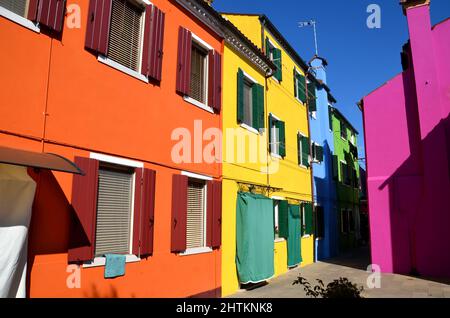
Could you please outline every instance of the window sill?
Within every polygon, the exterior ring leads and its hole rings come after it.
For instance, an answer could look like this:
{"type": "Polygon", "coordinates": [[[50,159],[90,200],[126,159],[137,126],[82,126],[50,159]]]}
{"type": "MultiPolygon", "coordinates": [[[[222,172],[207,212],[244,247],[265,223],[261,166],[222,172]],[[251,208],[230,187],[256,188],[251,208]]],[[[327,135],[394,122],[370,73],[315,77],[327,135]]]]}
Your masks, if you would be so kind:
{"type": "Polygon", "coordinates": [[[276,238],[274,241],[274,243],[279,243],[284,242],[287,240],[283,238],[276,238]]]}
{"type": "Polygon", "coordinates": [[[240,127],[245,129],[249,131],[258,135],[260,135],[259,131],[256,129],[244,123],[242,123],[241,122],[240,127]]]}
{"type": "Polygon", "coordinates": [[[307,235],[303,235],[302,238],[309,238],[312,236],[309,234],[305,234],[307,235]]]}
{"type": "Polygon", "coordinates": [[[300,166],[299,164],[299,167],[304,169],[309,170],[309,167],[306,166],[301,164],[300,166]]]}
{"type": "Polygon", "coordinates": [[[130,76],[140,80],[146,83],[149,83],[148,78],[138,72],[124,66],[104,56],[100,55],[98,57],[98,61],[109,66],[122,72],[130,76]]]}
{"type": "Polygon", "coordinates": [[[40,33],[40,28],[34,23],[33,22],[2,7],[0,7],[0,16],[1,16],[24,27],[29,29],[37,33],[40,33]]]}
{"type": "Polygon", "coordinates": [[[196,106],[202,109],[211,113],[215,113],[214,112],[213,108],[188,96],[184,96],[183,99],[187,102],[196,106]]]}
{"type": "Polygon", "coordinates": [[[316,115],[316,111],[312,111],[314,112],[311,112],[311,117],[316,120],[317,119],[316,115]]]}
{"type": "MultiPolygon", "coordinates": [[[[106,262],[106,257],[95,257],[94,260],[86,262],[81,266],[84,268],[97,267],[101,266],[105,266],[106,262]]],[[[126,255],[126,263],[131,263],[140,261],[141,259],[139,258],[135,255],[126,255]]]]}
{"type": "Polygon", "coordinates": [[[275,158],[279,159],[283,159],[284,158],[279,155],[280,154],[271,153],[270,155],[275,158]]]}
{"type": "Polygon", "coordinates": [[[185,256],[198,254],[209,253],[213,251],[213,249],[209,247],[201,247],[197,248],[190,248],[186,250],[186,251],[179,254],[181,256],[185,256]]]}

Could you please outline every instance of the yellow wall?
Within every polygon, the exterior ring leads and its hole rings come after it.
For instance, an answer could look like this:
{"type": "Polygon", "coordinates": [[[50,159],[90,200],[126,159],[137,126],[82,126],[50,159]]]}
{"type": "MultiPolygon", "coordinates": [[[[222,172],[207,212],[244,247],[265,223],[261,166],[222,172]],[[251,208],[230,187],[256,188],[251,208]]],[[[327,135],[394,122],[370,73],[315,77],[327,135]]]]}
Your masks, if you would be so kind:
{"type": "MultiPolygon", "coordinates": [[[[276,46],[282,50],[283,78],[280,84],[271,78],[265,81],[264,75],[250,64],[227,45],[224,49],[223,108],[223,198],[222,225],[223,229],[222,246],[222,295],[226,296],[235,293],[239,288],[235,260],[236,238],[236,203],[237,193],[239,189],[236,180],[242,180],[259,184],[264,184],[283,189],[270,195],[298,201],[311,201],[311,170],[298,166],[297,153],[297,132],[308,136],[308,119],[306,107],[294,97],[293,70],[295,63],[271,35],[265,32],[276,46]],[[286,123],[286,157],[282,159],[271,157],[267,151],[267,130],[261,135],[257,135],[239,127],[237,123],[237,73],[239,67],[266,88],[265,101],[265,127],[268,128],[268,114],[272,113],[286,123]],[[265,156],[259,158],[259,163],[249,163],[249,155],[255,151],[244,146],[246,162],[242,163],[226,160],[230,149],[236,152],[238,147],[235,142],[234,148],[227,148],[227,139],[226,128],[236,128],[240,134],[247,135],[262,141],[265,146],[265,156]],[[260,171],[268,164],[270,173],[266,174],[260,171]]],[[[253,43],[262,48],[261,25],[257,16],[233,15],[226,15],[253,43]]],[[[274,254],[275,258],[275,277],[288,271],[287,264],[287,247],[285,241],[275,242],[274,254]]],[[[301,238],[303,265],[313,263],[313,247],[314,237],[301,238]]]]}

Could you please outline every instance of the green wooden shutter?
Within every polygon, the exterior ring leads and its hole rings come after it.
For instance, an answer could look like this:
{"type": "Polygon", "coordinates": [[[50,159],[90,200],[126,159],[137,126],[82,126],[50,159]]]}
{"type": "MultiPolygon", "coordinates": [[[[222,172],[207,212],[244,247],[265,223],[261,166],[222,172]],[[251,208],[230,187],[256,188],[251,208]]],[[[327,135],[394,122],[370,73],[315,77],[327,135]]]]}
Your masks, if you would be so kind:
{"type": "Polygon", "coordinates": [[[288,202],[285,200],[281,200],[283,201],[279,201],[278,208],[278,219],[279,233],[279,237],[288,238],[288,234],[289,230],[288,225],[288,202]]]}
{"type": "Polygon", "coordinates": [[[323,160],[323,147],[318,145],[315,145],[315,159],[320,162],[324,161],[323,160]]]}
{"type": "Polygon", "coordinates": [[[332,160],[333,175],[333,179],[336,180],[338,180],[339,173],[339,169],[338,164],[339,163],[337,155],[333,155],[332,160]]]}
{"type": "Polygon", "coordinates": [[[302,137],[298,132],[297,137],[297,153],[298,161],[298,165],[301,165],[302,163],[302,156],[301,147],[302,137]]]}
{"type": "Polygon", "coordinates": [[[271,115],[270,113],[269,115],[269,125],[268,130],[269,134],[268,132],[269,138],[269,151],[270,153],[274,152],[272,150],[272,130],[273,120],[274,120],[272,116],[271,115]]]}
{"type": "Polygon", "coordinates": [[[294,91],[294,95],[297,99],[298,97],[298,93],[297,76],[297,72],[294,66],[293,73],[293,77],[294,91]]]}
{"type": "Polygon", "coordinates": [[[302,165],[308,167],[309,167],[309,159],[310,151],[309,138],[304,136],[301,136],[302,154],[302,165]]]}
{"type": "Polygon", "coordinates": [[[313,213],[312,204],[310,203],[304,203],[305,222],[304,228],[305,230],[305,234],[313,234],[313,213]]]}
{"type": "Polygon", "coordinates": [[[276,125],[279,131],[279,154],[281,157],[285,157],[286,156],[286,152],[285,133],[285,123],[282,121],[278,121],[277,120],[276,125]]]}
{"type": "Polygon", "coordinates": [[[329,123],[329,128],[332,132],[333,130],[333,126],[332,122],[333,124],[332,117],[332,112],[331,107],[328,107],[328,113],[329,119],[328,117],[329,123]]]}
{"type": "Polygon", "coordinates": [[[267,57],[270,57],[270,53],[273,48],[272,45],[271,45],[268,37],[266,37],[265,46],[265,52],[267,57]]]}
{"type": "Polygon", "coordinates": [[[274,63],[277,67],[277,69],[274,75],[274,76],[277,80],[281,82],[282,80],[282,57],[281,50],[276,48],[274,48],[273,51],[273,61],[274,63]]]}
{"type": "Polygon", "coordinates": [[[296,78],[298,83],[297,88],[297,95],[298,99],[304,103],[306,100],[305,81],[305,77],[302,75],[296,72],[296,78]]]}
{"type": "Polygon", "coordinates": [[[239,68],[237,75],[237,119],[238,123],[242,123],[244,120],[244,75],[243,71],[239,68]]]}
{"type": "Polygon", "coordinates": [[[314,82],[310,82],[309,84],[308,82],[308,103],[309,111],[312,112],[317,110],[316,99],[316,86],[314,82]]]}
{"type": "Polygon", "coordinates": [[[257,129],[257,130],[265,128],[264,127],[264,88],[262,85],[255,83],[252,88],[253,103],[252,107],[253,117],[253,128],[257,129]]]}

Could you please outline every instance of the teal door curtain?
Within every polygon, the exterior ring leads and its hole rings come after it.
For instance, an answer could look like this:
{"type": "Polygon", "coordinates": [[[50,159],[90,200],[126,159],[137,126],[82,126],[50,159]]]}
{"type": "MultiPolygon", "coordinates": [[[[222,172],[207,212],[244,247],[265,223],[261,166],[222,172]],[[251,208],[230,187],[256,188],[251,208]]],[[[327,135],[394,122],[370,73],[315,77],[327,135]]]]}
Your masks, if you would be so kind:
{"type": "Polygon", "coordinates": [[[240,283],[257,283],[271,278],[274,274],[274,233],[273,204],[272,200],[262,195],[240,192],[239,191],[237,200],[236,217],[236,264],[240,283]]]}
{"type": "Polygon", "coordinates": [[[288,205],[288,226],[287,249],[287,255],[288,267],[292,267],[298,265],[302,261],[301,252],[301,226],[300,205],[288,205]]]}

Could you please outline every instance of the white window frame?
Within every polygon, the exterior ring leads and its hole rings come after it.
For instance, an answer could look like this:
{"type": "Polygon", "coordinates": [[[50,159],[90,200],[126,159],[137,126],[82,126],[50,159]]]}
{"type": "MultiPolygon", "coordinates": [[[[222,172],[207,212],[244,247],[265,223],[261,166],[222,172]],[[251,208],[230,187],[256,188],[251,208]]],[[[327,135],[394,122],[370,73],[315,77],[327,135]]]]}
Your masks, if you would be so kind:
{"type": "MultiPolygon", "coordinates": [[[[212,181],[213,179],[212,177],[200,174],[190,172],[186,171],[182,171],[180,175],[186,176],[191,179],[195,180],[205,181],[205,186],[204,209],[204,231],[203,235],[205,244],[206,244],[207,227],[207,209],[208,187],[206,181],[212,181]]],[[[180,256],[186,256],[205,253],[209,253],[213,251],[213,248],[206,246],[193,248],[188,248],[183,252],[179,253],[180,256]]]]}
{"type": "MultiPolygon", "coordinates": [[[[205,94],[205,103],[199,101],[193,98],[188,95],[184,95],[183,98],[185,101],[202,109],[210,113],[214,113],[214,109],[208,105],[209,89],[208,85],[209,81],[209,55],[207,55],[205,64],[204,68],[205,94]]],[[[191,32],[192,36],[192,43],[197,45],[209,52],[210,51],[215,49],[205,41],[195,34],[196,33],[191,32]]],[[[191,49],[192,51],[192,46],[191,49]]]]}
{"type": "Polygon", "coordinates": [[[1,16],[7,19],[32,31],[38,33],[40,33],[40,28],[38,24],[9,10],[1,6],[0,7],[0,16],[1,16]]]}
{"type": "MultiPolygon", "coordinates": [[[[139,61],[138,70],[136,71],[121,64],[111,59],[106,56],[99,54],[97,60],[102,63],[122,72],[130,76],[140,80],[145,83],[149,83],[149,79],[145,75],[141,74],[142,66],[142,60],[144,40],[144,31],[146,20],[145,10],[142,13],[141,23],[140,30],[140,40],[139,57],[139,61]]],[[[152,3],[147,0],[126,0],[129,2],[134,2],[140,5],[151,5],[152,3]]],[[[107,31],[110,32],[110,30],[107,31]]]]}
{"type": "MultiPolygon", "coordinates": [[[[262,133],[253,127],[245,123],[240,123],[240,127],[249,131],[256,134],[261,135],[262,133]]],[[[254,84],[259,84],[254,78],[244,71],[243,72],[244,77],[244,81],[246,80],[253,83],[254,84]]],[[[252,101],[252,112],[253,110],[253,99],[252,101]]]]}
{"type": "MultiPolygon", "coordinates": [[[[271,199],[277,202],[276,205],[275,207],[274,205],[274,225],[277,226],[278,226],[278,232],[279,230],[279,205],[280,201],[284,201],[287,199],[280,197],[272,196],[271,199]]],[[[274,241],[275,243],[282,242],[286,241],[286,239],[282,237],[274,237],[274,241]]]]}
{"type": "MultiPolygon", "coordinates": [[[[303,160],[300,160],[299,167],[301,167],[305,169],[308,169],[308,167],[307,167],[303,164],[303,160]]],[[[301,143],[300,144],[300,149],[297,149],[300,151],[301,159],[303,159],[302,156],[303,156],[302,147],[303,147],[301,143]]],[[[299,131],[298,130],[298,135],[303,137],[308,138],[306,135],[299,131]]],[[[308,156],[308,161],[311,165],[312,162],[311,158],[312,158],[311,154],[309,155],[308,156]]]]}
{"type": "MultiPolygon", "coordinates": [[[[90,158],[106,163],[128,167],[136,169],[143,168],[144,166],[143,162],[139,162],[131,160],[124,158],[107,155],[91,152],[90,154],[90,158]]],[[[137,262],[141,260],[137,255],[132,254],[133,245],[134,211],[134,207],[135,203],[134,201],[135,193],[136,171],[133,172],[132,183],[131,205],[130,222],[129,252],[130,253],[125,255],[126,257],[126,263],[137,262]]],[[[92,260],[84,262],[82,266],[84,268],[103,266],[105,266],[106,262],[106,257],[101,256],[97,256],[92,260]]]]}
{"type": "MultiPolygon", "coordinates": [[[[270,155],[275,158],[279,159],[283,159],[279,153],[279,146],[280,140],[276,141],[278,153],[276,153],[272,152],[273,147],[269,147],[271,148],[270,155]]],[[[281,119],[274,114],[273,113],[269,113],[269,117],[270,116],[277,121],[281,121],[281,119]]],[[[268,141],[273,145],[273,144],[272,140],[268,141]]],[[[273,138],[274,134],[273,131],[271,134],[273,138]]],[[[270,130],[272,130],[272,127],[269,127],[270,130]]],[[[274,128],[276,129],[276,127],[274,128]]],[[[276,132],[276,130],[274,131],[276,132]]],[[[276,137],[276,134],[275,135],[276,137]]]]}

